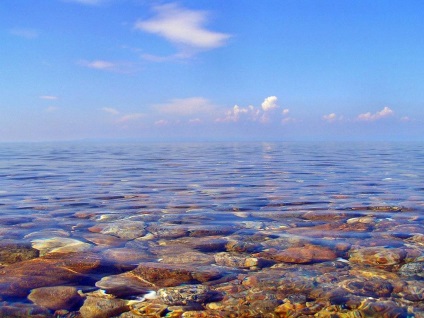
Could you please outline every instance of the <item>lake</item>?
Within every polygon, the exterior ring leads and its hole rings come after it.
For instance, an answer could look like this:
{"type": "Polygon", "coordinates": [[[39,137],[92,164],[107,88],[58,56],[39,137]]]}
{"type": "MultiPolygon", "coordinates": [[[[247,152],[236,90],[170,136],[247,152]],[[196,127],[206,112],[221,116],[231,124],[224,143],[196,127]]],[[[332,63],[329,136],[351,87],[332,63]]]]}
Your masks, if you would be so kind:
{"type": "Polygon", "coordinates": [[[281,143],[133,143],[69,142],[65,143],[0,143],[0,315],[14,317],[328,317],[424,317],[424,143],[321,143],[317,142],[281,143]]]}

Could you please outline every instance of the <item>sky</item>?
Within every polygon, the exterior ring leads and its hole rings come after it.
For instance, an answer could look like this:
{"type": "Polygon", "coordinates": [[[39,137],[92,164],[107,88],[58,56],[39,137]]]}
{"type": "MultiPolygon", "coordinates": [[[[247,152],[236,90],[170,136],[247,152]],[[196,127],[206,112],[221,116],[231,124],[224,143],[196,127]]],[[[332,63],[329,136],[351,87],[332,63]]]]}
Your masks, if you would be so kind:
{"type": "Polygon", "coordinates": [[[130,139],[158,141],[212,141],[231,140],[274,141],[297,140],[422,140],[424,133],[424,3],[420,0],[269,0],[258,1],[238,0],[191,0],[171,1],[149,0],[0,0],[0,142],[27,141],[130,139]]]}

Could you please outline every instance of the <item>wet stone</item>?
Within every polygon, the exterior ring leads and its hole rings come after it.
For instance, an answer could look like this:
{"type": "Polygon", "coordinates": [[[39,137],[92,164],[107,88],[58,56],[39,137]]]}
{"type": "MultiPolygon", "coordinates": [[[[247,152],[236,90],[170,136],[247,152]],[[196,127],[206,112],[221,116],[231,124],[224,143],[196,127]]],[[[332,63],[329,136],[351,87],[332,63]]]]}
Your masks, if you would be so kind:
{"type": "Polygon", "coordinates": [[[389,297],[393,290],[393,286],[387,281],[382,279],[361,279],[355,278],[353,279],[349,279],[344,281],[340,283],[340,286],[349,292],[356,295],[363,296],[378,298],[379,297],[389,297]]]}
{"type": "Polygon", "coordinates": [[[70,310],[72,309],[82,301],[82,297],[78,293],[76,287],[64,286],[56,286],[52,287],[45,287],[33,289],[29,295],[28,294],[28,299],[37,305],[53,310],[63,309],[70,310]]]}
{"type": "Polygon", "coordinates": [[[158,290],[157,295],[162,301],[168,305],[189,305],[193,303],[197,303],[202,304],[204,303],[213,296],[209,287],[201,285],[184,285],[182,286],[162,288],[158,290]]]}
{"type": "Polygon", "coordinates": [[[178,225],[171,225],[155,224],[148,227],[147,230],[157,237],[159,238],[170,239],[178,238],[188,236],[188,230],[186,225],[182,226],[178,225]]]}
{"type": "Polygon", "coordinates": [[[126,241],[111,235],[107,235],[98,233],[89,233],[84,235],[83,234],[83,238],[88,241],[98,246],[105,247],[114,247],[118,246],[123,245],[126,241]]]}
{"type": "Polygon", "coordinates": [[[138,238],[143,236],[146,234],[145,225],[143,221],[119,220],[112,223],[104,223],[106,224],[101,223],[95,226],[88,229],[93,232],[98,233],[115,236],[122,239],[126,240],[130,240],[138,238]]]}
{"type": "Polygon", "coordinates": [[[412,262],[410,263],[404,264],[399,270],[399,274],[403,276],[424,278],[424,262],[412,262]]]}
{"type": "Polygon", "coordinates": [[[308,245],[310,246],[298,247],[294,247],[286,249],[282,251],[277,252],[275,255],[271,255],[271,259],[280,262],[301,264],[304,263],[313,263],[336,260],[337,256],[331,249],[323,247],[308,245]]]}
{"type": "Polygon", "coordinates": [[[80,241],[75,239],[63,237],[51,237],[53,238],[37,239],[33,240],[32,243],[33,248],[39,250],[41,256],[48,254],[59,253],[72,253],[83,252],[88,250],[93,247],[91,244],[80,241]]]}
{"type": "Polygon", "coordinates": [[[88,278],[84,274],[100,266],[100,260],[97,255],[89,254],[82,254],[72,253],[70,254],[56,254],[49,256],[41,257],[26,261],[23,261],[7,267],[0,269],[0,295],[22,297],[26,297],[31,289],[50,286],[55,286],[73,283],[85,282],[88,278]]]}
{"type": "Polygon", "coordinates": [[[215,261],[217,265],[223,266],[241,268],[260,268],[273,265],[274,262],[261,258],[254,257],[244,256],[240,254],[239,255],[232,253],[222,252],[214,255],[215,261]]]}
{"type": "Polygon", "coordinates": [[[83,306],[79,310],[82,318],[107,318],[117,316],[124,312],[130,311],[130,309],[126,301],[119,299],[104,299],[104,298],[88,296],[84,302],[83,306]]]}
{"type": "Polygon", "coordinates": [[[20,303],[16,303],[10,304],[6,302],[0,302],[0,317],[7,318],[53,318],[53,316],[48,309],[32,304],[20,303]]]}
{"type": "Polygon", "coordinates": [[[138,297],[147,294],[156,288],[153,284],[144,280],[130,272],[127,272],[122,274],[106,276],[101,279],[95,283],[96,287],[106,291],[106,293],[118,297],[126,298],[132,296],[136,296],[138,297]]]}
{"type": "Polygon", "coordinates": [[[213,255],[203,253],[195,251],[184,251],[184,252],[172,254],[166,254],[161,256],[161,263],[171,264],[175,264],[175,265],[179,264],[196,265],[208,265],[213,263],[214,259],[213,255]]]}
{"type": "Polygon", "coordinates": [[[111,264],[119,268],[122,268],[128,266],[136,266],[143,261],[148,261],[153,259],[153,255],[145,251],[136,249],[128,248],[113,248],[105,250],[102,254],[105,263],[111,264]]]}
{"type": "Polygon", "coordinates": [[[406,256],[406,253],[404,249],[396,248],[372,247],[367,248],[361,248],[350,252],[349,262],[355,263],[374,266],[383,268],[388,267],[399,264],[403,261],[406,256]]]}
{"type": "Polygon", "coordinates": [[[31,244],[23,243],[16,243],[4,241],[0,245],[0,265],[7,265],[35,258],[39,257],[39,251],[31,247],[31,244]]]}

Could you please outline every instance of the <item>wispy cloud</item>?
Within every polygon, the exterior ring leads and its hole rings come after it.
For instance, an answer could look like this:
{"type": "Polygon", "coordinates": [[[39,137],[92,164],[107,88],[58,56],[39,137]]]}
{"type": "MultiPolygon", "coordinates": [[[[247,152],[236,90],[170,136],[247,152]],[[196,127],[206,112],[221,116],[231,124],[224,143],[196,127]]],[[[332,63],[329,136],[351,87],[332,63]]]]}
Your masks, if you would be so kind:
{"type": "Polygon", "coordinates": [[[39,96],[39,98],[45,100],[49,100],[54,101],[52,100],[57,100],[58,98],[57,96],[49,95],[41,95],[43,96],[39,96]]]}
{"type": "Polygon", "coordinates": [[[109,107],[106,107],[102,108],[103,111],[110,114],[115,115],[119,115],[120,113],[119,111],[114,108],[109,107]]]}
{"type": "Polygon", "coordinates": [[[390,116],[394,114],[394,111],[392,110],[388,107],[384,107],[382,110],[373,114],[370,112],[365,113],[358,115],[357,119],[361,121],[373,121],[377,120],[390,116]]]}
{"type": "Polygon", "coordinates": [[[92,61],[82,60],[78,62],[79,65],[92,69],[103,71],[115,72],[120,73],[131,73],[135,71],[135,69],[131,63],[123,62],[114,62],[103,60],[94,60],[92,61]]]}
{"type": "Polygon", "coordinates": [[[157,126],[165,126],[169,124],[169,121],[162,119],[161,120],[157,120],[154,124],[157,126]]]}
{"type": "Polygon", "coordinates": [[[187,116],[201,114],[205,114],[209,113],[214,112],[216,107],[207,99],[202,97],[189,97],[191,98],[173,99],[166,103],[154,105],[154,108],[159,112],[163,114],[178,115],[187,116]]]}
{"type": "MultiPolygon", "coordinates": [[[[231,35],[223,33],[216,32],[206,29],[204,25],[208,22],[208,13],[205,11],[192,10],[181,7],[175,3],[170,4],[159,5],[152,8],[155,14],[152,18],[145,20],[140,20],[135,23],[134,29],[158,35],[162,37],[174,44],[187,48],[197,50],[204,50],[216,48],[224,45],[231,35]]],[[[187,53],[179,53],[180,58],[191,56],[187,53]]],[[[146,55],[152,59],[153,55],[146,55]]]]}
{"type": "Polygon", "coordinates": [[[119,123],[126,123],[131,121],[135,121],[140,119],[146,116],[142,113],[131,113],[133,114],[128,114],[121,117],[116,121],[119,123]]]}
{"type": "Polygon", "coordinates": [[[38,31],[34,29],[24,28],[14,28],[9,30],[9,33],[15,36],[21,37],[27,39],[34,39],[39,37],[39,33],[38,31]]]}

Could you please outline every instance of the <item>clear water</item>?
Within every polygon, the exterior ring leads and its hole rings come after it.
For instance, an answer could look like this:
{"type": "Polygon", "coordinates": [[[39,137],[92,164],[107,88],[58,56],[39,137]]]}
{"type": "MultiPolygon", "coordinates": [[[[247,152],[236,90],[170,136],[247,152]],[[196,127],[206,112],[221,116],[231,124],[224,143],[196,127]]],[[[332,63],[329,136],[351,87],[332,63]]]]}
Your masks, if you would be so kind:
{"type": "MultiPolygon", "coordinates": [[[[422,227],[424,204],[424,144],[415,143],[205,143],[199,144],[85,143],[0,144],[0,239],[30,242],[32,233],[45,229],[60,229],[69,233],[70,237],[86,241],[83,237],[96,222],[96,218],[85,219],[74,217],[79,211],[99,216],[115,214],[121,219],[146,213],[159,216],[153,222],[163,222],[165,214],[181,215],[188,225],[191,218],[200,219],[202,226],[231,225],[242,229],[246,221],[262,221],[269,227],[284,221],[284,214],[289,220],[293,215],[313,211],[326,213],[350,213],[354,216],[375,214],[380,219],[394,220],[401,225],[407,224],[422,227]],[[238,213],[245,213],[242,218],[238,213]]],[[[313,225],[302,219],[296,227],[305,227],[304,236],[308,236],[308,228],[313,225]]],[[[346,232],[343,236],[348,241],[358,236],[346,232]]],[[[379,236],[384,237],[385,233],[380,229],[379,236]]]]}

